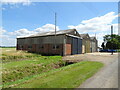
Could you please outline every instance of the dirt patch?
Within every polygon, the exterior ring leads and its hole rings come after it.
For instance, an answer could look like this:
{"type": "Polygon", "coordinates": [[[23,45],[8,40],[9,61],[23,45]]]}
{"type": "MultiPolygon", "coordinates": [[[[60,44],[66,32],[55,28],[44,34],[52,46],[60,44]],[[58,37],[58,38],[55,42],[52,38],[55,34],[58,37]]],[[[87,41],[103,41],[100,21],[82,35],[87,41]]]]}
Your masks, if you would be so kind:
{"type": "Polygon", "coordinates": [[[96,61],[104,63],[106,65],[111,64],[109,63],[113,62],[114,59],[112,58],[118,59],[118,54],[116,53],[113,55],[112,55],[109,53],[88,53],[86,54],[81,54],[75,55],[65,56],[62,58],[64,62],[65,61],[74,62],[87,61],[96,61]]]}

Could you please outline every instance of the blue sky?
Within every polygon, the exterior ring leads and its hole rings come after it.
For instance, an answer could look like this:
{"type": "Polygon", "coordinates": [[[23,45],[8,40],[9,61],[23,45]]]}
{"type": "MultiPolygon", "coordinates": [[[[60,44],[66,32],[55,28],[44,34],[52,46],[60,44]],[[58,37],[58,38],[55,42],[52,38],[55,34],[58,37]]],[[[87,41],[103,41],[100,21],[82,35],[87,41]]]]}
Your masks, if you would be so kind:
{"type": "Polygon", "coordinates": [[[33,34],[38,32],[51,31],[54,29],[54,14],[56,11],[57,15],[57,29],[59,30],[63,30],[71,28],[75,28],[77,29],[79,33],[88,33],[91,35],[89,36],[94,36],[96,32],[99,43],[99,47],[102,41],[102,36],[105,34],[109,34],[110,32],[110,24],[114,24],[115,26],[115,33],[117,33],[117,19],[116,15],[118,15],[118,3],[116,2],[72,2],[33,2],[28,5],[21,3],[22,4],[17,3],[13,4],[8,3],[2,5],[2,28],[1,28],[3,31],[2,41],[2,45],[9,46],[14,45],[12,46],[16,45],[16,37],[19,36],[23,36],[27,34],[33,34]],[[15,40],[11,42],[10,40],[15,40]],[[6,41],[9,40],[9,43],[6,41]]]}

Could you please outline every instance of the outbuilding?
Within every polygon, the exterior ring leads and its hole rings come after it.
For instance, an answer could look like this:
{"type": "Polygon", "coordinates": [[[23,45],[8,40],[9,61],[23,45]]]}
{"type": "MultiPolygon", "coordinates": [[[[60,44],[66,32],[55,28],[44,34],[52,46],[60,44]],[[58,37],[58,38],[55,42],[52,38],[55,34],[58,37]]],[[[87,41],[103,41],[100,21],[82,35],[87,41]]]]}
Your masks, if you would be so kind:
{"type": "Polygon", "coordinates": [[[40,33],[26,37],[21,37],[17,38],[17,50],[23,50],[35,53],[39,53],[43,55],[66,55],[81,54],[82,52],[82,39],[80,35],[77,31],[76,29],[70,29],[66,30],[61,30],[56,32],[56,35],[55,32],[50,32],[40,33]]]}
{"type": "Polygon", "coordinates": [[[91,52],[97,52],[98,50],[98,42],[96,38],[97,37],[90,37],[91,42],[90,46],[91,50],[91,52]]]}
{"type": "Polygon", "coordinates": [[[90,53],[91,52],[90,49],[90,38],[89,34],[80,34],[80,35],[82,38],[82,53],[90,53]]]}

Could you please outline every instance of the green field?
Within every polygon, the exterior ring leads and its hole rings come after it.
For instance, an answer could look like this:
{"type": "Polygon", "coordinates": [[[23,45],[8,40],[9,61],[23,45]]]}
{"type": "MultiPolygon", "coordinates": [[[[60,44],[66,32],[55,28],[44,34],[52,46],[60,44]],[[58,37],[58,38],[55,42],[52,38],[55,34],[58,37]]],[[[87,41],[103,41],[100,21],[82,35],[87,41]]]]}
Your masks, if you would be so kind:
{"type": "Polygon", "coordinates": [[[90,77],[96,73],[103,65],[102,63],[89,61],[81,61],[81,62],[69,65],[66,66],[65,62],[62,61],[62,57],[60,56],[42,56],[38,54],[34,54],[21,51],[16,51],[15,48],[0,48],[2,51],[2,55],[0,56],[0,60],[1,58],[3,62],[2,65],[2,83],[3,83],[2,87],[5,88],[11,87],[14,88],[36,88],[73,88],[77,87],[83,82],[90,77]]]}

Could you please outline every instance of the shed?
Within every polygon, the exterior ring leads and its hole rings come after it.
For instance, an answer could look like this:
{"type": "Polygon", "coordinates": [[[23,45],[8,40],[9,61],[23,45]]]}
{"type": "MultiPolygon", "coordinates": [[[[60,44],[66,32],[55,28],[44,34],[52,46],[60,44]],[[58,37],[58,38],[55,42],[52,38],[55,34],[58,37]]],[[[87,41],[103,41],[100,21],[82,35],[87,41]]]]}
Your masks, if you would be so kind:
{"type": "Polygon", "coordinates": [[[77,31],[76,29],[70,29],[66,30],[61,30],[56,32],[56,34],[55,36],[55,32],[50,32],[40,33],[26,37],[21,37],[17,38],[17,50],[23,50],[31,52],[38,53],[45,55],[66,55],[77,54],[81,54],[82,52],[82,39],[80,35],[77,31]]]}
{"type": "Polygon", "coordinates": [[[97,49],[98,45],[98,42],[96,38],[97,37],[90,37],[91,42],[90,46],[91,50],[91,52],[97,52],[98,50],[97,51],[98,47],[97,49]]]}
{"type": "Polygon", "coordinates": [[[90,49],[90,38],[89,34],[80,34],[80,35],[82,38],[82,53],[90,53],[91,52],[90,49]]]}

